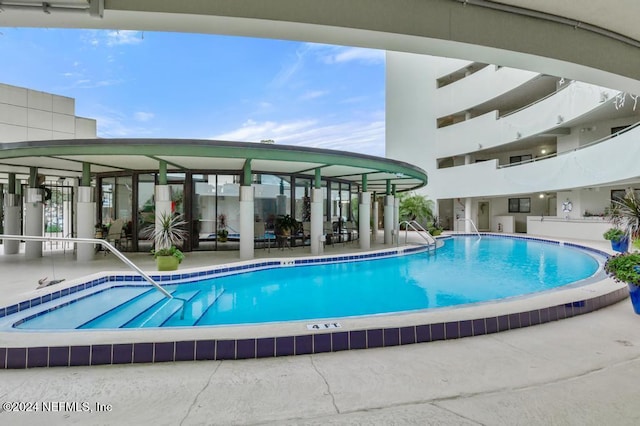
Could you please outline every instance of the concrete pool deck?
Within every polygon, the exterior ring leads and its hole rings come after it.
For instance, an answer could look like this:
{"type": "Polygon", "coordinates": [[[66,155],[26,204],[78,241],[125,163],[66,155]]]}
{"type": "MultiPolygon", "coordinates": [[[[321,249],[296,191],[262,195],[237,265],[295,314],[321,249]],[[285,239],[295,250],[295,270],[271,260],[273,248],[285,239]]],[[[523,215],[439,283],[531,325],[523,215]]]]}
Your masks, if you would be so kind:
{"type": "MultiPolygon", "coordinates": [[[[640,371],[640,321],[627,300],[585,315],[526,328],[470,338],[374,349],[262,359],[142,364],[19,370],[4,370],[0,382],[0,402],[86,402],[94,412],[63,411],[56,405],[57,412],[17,413],[0,411],[0,420],[24,424],[49,424],[63,421],[72,424],[492,424],[637,424],[640,420],[635,393],[640,371]],[[110,411],[97,412],[96,404],[111,404],[110,411]]],[[[49,257],[23,263],[17,256],[6,256],[0,263],[3,273],[4,295],[31,291],[36,285],[37,277],[49,275],[52,263],[49,257]],[[13,284],[5,284],[9,276],[13,284]]],[[[73,261],[65,262],[54,255],[56,278],[71,278],[100,270],[117,270],[109,256],[81,267],[73,261]]],[[[193,253],[186,260],[211,262],[211,257],[222,257],[221,253],[193,253]]],[[[133,261],[150,271],[154,266],[146,254],[133,261]]]]}

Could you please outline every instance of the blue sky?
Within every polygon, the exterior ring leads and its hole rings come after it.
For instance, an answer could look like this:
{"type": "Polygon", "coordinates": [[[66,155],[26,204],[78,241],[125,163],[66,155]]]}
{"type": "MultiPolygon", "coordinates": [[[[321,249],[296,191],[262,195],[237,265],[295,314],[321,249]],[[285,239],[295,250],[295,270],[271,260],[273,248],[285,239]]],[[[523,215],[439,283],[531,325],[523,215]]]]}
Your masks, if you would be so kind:
{"type": "Polygon", "coordinates": [[[193,34],[126,31],[0,28],[0,82],[76,98],[76,115],[97,119],[99,137],[142,137],[193,138],[250,141],[273,139],[276,143],[344,150],[384,156],[384,134],[385,82],[384,51],[285,41],[193,34]]]}

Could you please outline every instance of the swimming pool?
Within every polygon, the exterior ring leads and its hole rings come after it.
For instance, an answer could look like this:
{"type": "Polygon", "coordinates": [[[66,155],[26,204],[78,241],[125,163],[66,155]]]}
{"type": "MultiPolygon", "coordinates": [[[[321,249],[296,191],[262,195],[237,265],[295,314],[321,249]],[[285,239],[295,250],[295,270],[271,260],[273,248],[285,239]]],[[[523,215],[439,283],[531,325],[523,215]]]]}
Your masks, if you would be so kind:
{"type": "Polygon", "coordinates": [[[16,328],[34,330],[57,329],[95,329],[208,326],[338,318],[406,312],[463,305],[523,296],[587,280],[599,272],[604,258],[595,254],[555,243],[513,238],[468,236],[447,239],[445,245],[434,253],[423,252],[404,256],[356,262],[344,262],[294,267],[272,267],[257,271],[205,279],[194,282],[164,285],[177,299],[167,300],[154,289],[128,281],[110,282],[102,288],[94,288],[91,295],[70,295],[70,300],[60,300],[60,304],[29,315],[13,323],[16,328]]]}

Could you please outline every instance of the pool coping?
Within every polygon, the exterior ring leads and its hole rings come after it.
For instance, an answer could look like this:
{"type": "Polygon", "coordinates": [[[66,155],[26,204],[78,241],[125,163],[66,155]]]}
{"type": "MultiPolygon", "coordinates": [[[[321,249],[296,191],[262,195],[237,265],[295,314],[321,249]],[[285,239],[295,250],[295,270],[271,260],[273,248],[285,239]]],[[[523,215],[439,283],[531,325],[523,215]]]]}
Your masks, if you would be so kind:
{"type": "MultiPolygon", "coordinates": [[[[457,307],[358,317],[234,326],[208,326],[193,328],[140,329],[130,330],[40,331],[14,330],[0,332],[0,368],[10,369],[19,368],[206,360],[242,359],[307,354],[402,345],[460,338],[488,334],[536,325],[584,314],[618,302],[628,296],[627,286],[606,277],[595,282],[527,296],[457,307]]],[[[235,274],[257,269],[325,263],[356,261],[402,255],[425,250],[424,246],[405,246],[350,255],[251,260],[204,268],[195,268],[175,273],[153,273],[161,282],[171,278],[185,280],[217,274],[235,274]]],[[[105,271],[77,280],[29,300],[8,305],[13,309],[27,309],[25,303],[40,298],[39,303],[57,293],[60,298],[64,292],[103,284],[113,277],[121,278],[132,275],[105,271]]],[[[489,233],[480,233],[491,236],[540,241],[580,248],[607,257],[609,253],[589,246],[554,239],[489,233]]],[[[7,306],[0,308],[0,319],[7,314],[7,306]]],[[[455,234],[456,237],[476,234],[455,234]]]]}

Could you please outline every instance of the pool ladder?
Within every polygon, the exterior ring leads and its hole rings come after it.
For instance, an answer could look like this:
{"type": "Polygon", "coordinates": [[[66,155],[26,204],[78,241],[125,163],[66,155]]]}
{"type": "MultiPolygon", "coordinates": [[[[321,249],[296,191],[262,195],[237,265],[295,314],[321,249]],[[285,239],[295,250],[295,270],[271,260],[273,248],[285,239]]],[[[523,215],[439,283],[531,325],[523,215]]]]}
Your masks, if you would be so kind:
{"type": "MultiPolygon", "coordinates": [[[[399,223],[399,227],[405,224],[405,240],[404,244],[407,244],[408,233],[408,229],[411,228],[426,241],[429,251],[433,250],[435,251],[437,244],[436,240],[421,224],[414,220],[410,221],[403,221],[399,223]]],[[[399,243],[399,237],[397,241],[399,243]]]]}
{"type": "Polygon", "coordinates": [[[54,237],[16,235],[0,234],[0,239],[5,240],[32,241],[39,241],[44,242],[59,241],[83,243],[99,244],[110,251],[124,263],[135,271],[164,295],[167,299],[173,299],[174,297],[154,280],[137,266],[132,262],[110,243],[102,239],[86,238],[54,237]]]}

